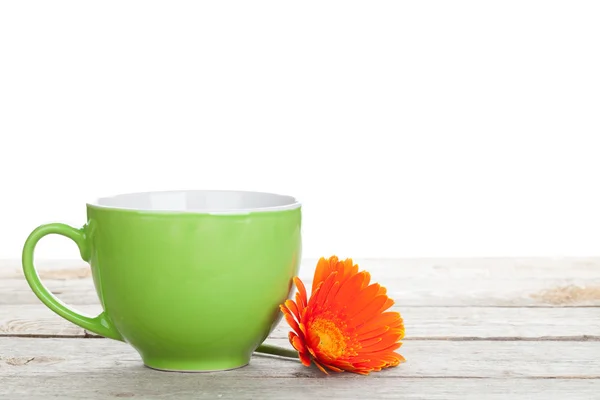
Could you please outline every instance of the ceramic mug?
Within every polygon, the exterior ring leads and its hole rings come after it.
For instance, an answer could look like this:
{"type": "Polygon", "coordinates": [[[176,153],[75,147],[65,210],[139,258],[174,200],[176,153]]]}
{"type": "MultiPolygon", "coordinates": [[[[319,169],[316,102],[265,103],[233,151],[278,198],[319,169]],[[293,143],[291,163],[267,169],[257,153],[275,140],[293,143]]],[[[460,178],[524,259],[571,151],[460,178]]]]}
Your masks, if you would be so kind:
{"type": "Polygon", "coordinates": [[[87,223],[80,229],[57,223],[42,225],[31,233],[24,246],[22,260],[25,276],[32,290],[43,303],[60,316],[91,332],[128,343],[139,353],[145,365],[154,369],[176,371],[208,371],[232,369],[248,364],[252,353],[269,334],[282,317],[277,306],[290,297],[293,277],[298,273],[301,250],[301,205],[295,198],[271,193],[232,191],[170,191],[126,194],[103,198],[87,205],[87,223]],[[59,234],[71,239],[78,245],[82,259],[90,264],[96,291],[104,311],[94,318],[82,315],[60,301],[42,284],[33,264],[35,245],[47,234],[59,234]]]}

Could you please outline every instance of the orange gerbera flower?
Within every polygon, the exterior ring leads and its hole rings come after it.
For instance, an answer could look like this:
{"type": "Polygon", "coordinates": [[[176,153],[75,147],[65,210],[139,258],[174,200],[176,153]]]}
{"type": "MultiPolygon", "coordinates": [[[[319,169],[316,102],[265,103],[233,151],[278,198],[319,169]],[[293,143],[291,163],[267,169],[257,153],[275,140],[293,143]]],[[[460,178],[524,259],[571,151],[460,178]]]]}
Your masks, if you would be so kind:
{"type": "Polygon", "coordinates": [[[404,329],[403,320],[398,312],[384,312],[394,304],[393,300],[386,295],[386,289],[376,283],[370,284],[370,274],[366,271],[358,272],[358,265],[354,265],[350,258],[340,262],[337,257],[333,256],[328,259],[320,258],[315,271],[310,300],[308,300],[305,286],[299,278],[293,278],[298,291],[294,301],[288,300],[280,308],[293,331],[289,333],[289,341],[298,352],[301,363],[308,367],[313,362],[322,372],[327,373],[326,368],[334,372],[348,371],[364,375],[389,367],[395,366],[406,360],[394,351],[401,346],[400,340],[404,337],[404,329]]]}

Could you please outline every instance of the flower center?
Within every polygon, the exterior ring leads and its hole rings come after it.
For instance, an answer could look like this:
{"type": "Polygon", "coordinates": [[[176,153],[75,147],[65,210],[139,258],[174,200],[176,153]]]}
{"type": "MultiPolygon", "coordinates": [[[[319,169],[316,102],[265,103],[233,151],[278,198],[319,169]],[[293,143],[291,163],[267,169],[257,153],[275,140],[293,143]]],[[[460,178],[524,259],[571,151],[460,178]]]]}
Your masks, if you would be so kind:
{"type": "Polygon", "coordinates": [[[314,335],[318,336],[319,338],[318,350],[325,356],[331,359],[336,359],[344,355],[347,347],[346,338],[338,326],[331,320],[321,318],[317,318],[313,322],[310,329],[314,335]]]}

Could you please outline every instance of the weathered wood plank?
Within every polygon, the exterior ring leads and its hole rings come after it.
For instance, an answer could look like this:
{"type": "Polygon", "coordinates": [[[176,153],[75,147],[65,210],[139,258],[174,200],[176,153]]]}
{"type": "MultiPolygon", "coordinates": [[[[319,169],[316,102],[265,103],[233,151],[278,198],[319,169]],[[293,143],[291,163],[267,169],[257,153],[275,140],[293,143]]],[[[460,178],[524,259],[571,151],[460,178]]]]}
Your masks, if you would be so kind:
{"type": "MultiPolygon", "coordinates": [[[[551,259],[542,258],[538,259],[443,259],[357,260],[363,268],[371,272],[373,279],[387,287],[391,296],[404,306],[600,306],[600,259],[551,259]]],[[[40,273],[46,277],[45,284],[65,302],[73,304],[97,304],[97,298],[84,263],[72,260],[66,261],[40,262],[40,273]]],[[[38,302],[23,279],[18,261],[4,261],[0,262],[0,305],[34,304],[38,302]]],[[[299,275],[309,284],[314,268],[314,260],[305,260],[299,275]]]]}
{"type": "MultiPolygon", "coordinates": [[[[68,304],[87,305],[98,304],[98,297],[95,291],[92,280],[89,278],[77,280],[59,280],[47,279],[43,281],[47,288],[64,302],[68,304]]],[[[0,306],[9,305],[34,304],[41,303],[33,293],[25,280],[21,279],[0,279],[0,306]]]]}
{"type": "MultiPolygon", "coordinates": [[[[522,279],[534,279],[545,278],[549,279],[564,278],[564,273],[568,272],[570,277],[576,279],[599,278],[600,257],[587,257],[583,258],[571,257],[546,257],[536,258],[531,258],[402,258],[388,259],[376,258],[354,259],[361,267],[377,275],[383,272],[391,278],[408,278],[416,276],[433,278],[440,277],[480,277],[522,279]]],[[[77,259],[56,260],[52,259],[42,259],[36,262],[39,271],[68,270],[78,270],[88,268],[86,263],[77,259]]],[[[7,278],[22,278],[21,261],[17,259],[0,259],[0,279],[7,278]]],[[[316,259],[303,259],[300,274],[303,279],[312,276],[316,263],[316,259]]],[[[74,278],[69,275],[68,279],[74,278]]]]}
{"type": "MultiPolygon", "coordinates": [[[[583,308],[509,308],[495,307],[491,308],[481,307],[404,307],[397,305],[393,309],[401,312],[405,322],[407,331],[407,339],[420,338],[478,339],[482,338],[511,339],[570,338],[574,339],[586,337],[600,340],[600,308],[589,307],[583,308]]],[[[83,337],[87,336],[84,330],[59,317],[42,304],[35,305],[5,305],[0,308],[0,336],[40,336],[83,337]]],[[[289,327],[283,321],[270,336],[274,338],[286,338],[289,327]]],[[[101,309],[99,305],[76,306],[78,310],[92,316],[98,314],[101,309]]]]}
{"type": "MultiPolygon", "coordinates": [[[[400,366],[372,376],[380,378],[447,378],[451,377],[472,378],[529,378],[600,379],[600,342],[564,342],[472,341],[457,342],[447,341],[423,341],[415,340],[405,342],[400,351],[408,361],[400,366]]],[[[42,374],[68,374],[82,372],[96,376],[108,372],[116,372],[122,375],[153,377],[148,368],[143,368],[139,357],[135,351],[126,344],[106,339],[85,340],[77,339],[57,339],[3,338],[0,342],[0,377],[21,376],[34,376],[42,374]]],[[[250,366],[226,373],[241,378],[266,378],[321,377],[318,369],[307,369],[296,360],[258,355],[253,358],[250,366]]],[[[269,339],[268,343],[287,348],[291,348],[286,339],[269,339]]],[[[207,374],[220,377],[223,373],[207,374]]]]}
{"type": "Polygon", "coordinates": [[[7,400],[83,399],[95,400],[131,398],[156,399],[180,398],[185,399],[251,400],[259,399],[294,400],[332,398],[343,400],[354,399],[392,399],[425,400],[437,399],[452,400],[546,400],[550,399],[593,400],[598,399],[599,380],[549,379],[545,380],[527,379],[517,381],[506,379],[438,379],[432,378],[374,379],[370,377],[361,377],[340,375],[318,379],[297,377],[291,378],[241,378],[225,373],[219,376],[191,374],[180,374],[124,375],[108,371],[99,375],[75,373],[66,377],[49,372],[31,377],[16,376],[4,378],[0,391],[0,397],[7,400]]]}
{"type": "MultiPolygon", "coordinates": [[[[36,305],[5,305],[0,307],[0,337],[4,336],[63,337],[83,338],[88,336],[83,329],[58,316],[44,305],[40,303],[36,305]]],[[[74,306],[80,312],[91,316],[98,315],[101,310],[100,305],[74,306]]]]}
{"type": "MultiPolygon", "coordinates": [[[[407,306],[474,306],[485,307],[556,306],[561,307],[584,306],[600,306],[600,278],[576,281],[572,279],[552,280],[502,281],[465,279],[461,281],[453,281],[418,279],[393,280],[384,278],[377,280],[388,288],[388,294],[400,304],[407,306]]],[[[63,301],[70,304],[88,305],[97,303],[98,299],[91,280],[88,278],[76,280],[45,280],[44,284],[63,301]]],[[[35,304],[39,302],[24,280],[0,280],[0,305],[35,304]]],[[[310,281],[304,283],[310,286],[310,281]]]]}
{"type": "MultiPolygon", "coordinates": [[[[54,271],[80,271],[89,270],[88,264],[81,260],[75,259],[60,260],[48,259],[36,259],[35,264],[39,273],[42,278],[52,278],[56,276],[51,273],[54,271]],[[46,274],[47,270],[50,274],[46,274]]],[[[5,279],[23,279],[23,274],[20,259],[0,259],[0,280],[5,279]]],[[[70,272],[67,277],[64,277],[64,272],[58,279],[73,279],[80,273],[70,272]]],[[[89,276],[89,272],[85,274],[89,276]]]]}

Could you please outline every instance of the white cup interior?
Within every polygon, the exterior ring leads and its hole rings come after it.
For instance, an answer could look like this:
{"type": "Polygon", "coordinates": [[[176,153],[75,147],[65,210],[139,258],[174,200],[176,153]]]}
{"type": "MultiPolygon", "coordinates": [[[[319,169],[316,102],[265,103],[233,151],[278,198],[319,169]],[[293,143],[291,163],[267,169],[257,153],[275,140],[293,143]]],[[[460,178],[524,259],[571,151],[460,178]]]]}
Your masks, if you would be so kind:
{"type": "Polygon", "coordinates": [[[301,207],[299,201],[291,196],[260,192],[242,191],[194,190],[192,191],[171,191],[122,194],[114,196],[100,198],[89,204],[96,207],[148,211],[196,212],[205,213],[243,213],[261,211],[279,211],[301,207]]]}

